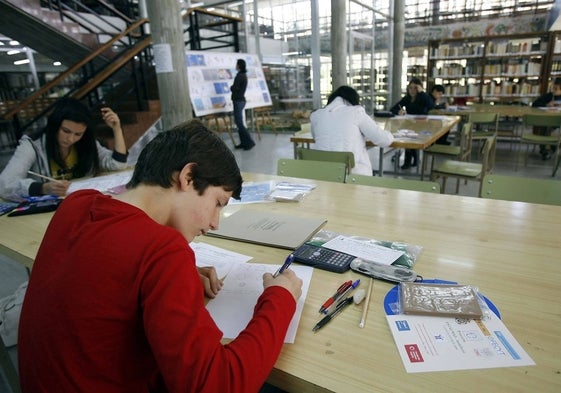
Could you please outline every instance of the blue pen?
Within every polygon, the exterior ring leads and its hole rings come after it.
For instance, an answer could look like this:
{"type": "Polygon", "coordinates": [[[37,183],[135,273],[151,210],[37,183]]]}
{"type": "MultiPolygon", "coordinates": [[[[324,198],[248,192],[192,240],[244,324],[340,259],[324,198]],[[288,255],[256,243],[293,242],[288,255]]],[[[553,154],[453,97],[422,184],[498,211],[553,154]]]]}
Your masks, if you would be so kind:
{"type": "Polygon", "coordinates": [[[341,302],[339,301],[352,290],[359,286],[360,282],[360,279],[358,279],[352,283],[347,289],[337,296],[335,300],[330,306],[320,311],[327,315],[334,304],[335,304],[335,307],[338,307],[341,302]]]}
{"type": "Polygon", "coordinates": [[[294,258],[294,255],[291,253],[286,259],[282,266],[273,274],[273,277],[277,277],[278,275],[283,273],[291,264],[294,258]]]}

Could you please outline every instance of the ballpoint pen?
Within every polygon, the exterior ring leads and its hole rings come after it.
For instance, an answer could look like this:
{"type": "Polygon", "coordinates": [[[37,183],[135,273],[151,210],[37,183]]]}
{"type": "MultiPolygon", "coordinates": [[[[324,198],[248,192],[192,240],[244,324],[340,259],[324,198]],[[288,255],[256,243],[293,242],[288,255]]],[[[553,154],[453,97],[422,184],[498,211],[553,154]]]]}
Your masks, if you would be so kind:
{"type": "Polygon", "coordinates": [[[345,292],[352,284],[352,280],[351,280],[344,282],[330,298],[324,302],[324,304],[320,307],[319,312],[322,313],[332,304],[339,298],[341,294],[345,292]]]}
{"type": "Polygon", "coordinates": [[[324,314],[328,314],[331,307],[346,295],[352,290],[359,286],[360,282],[360,279],[358,279],[349,286],[341,293],[334,299],[334,303],[327,307],[322,311],[324,314]]]}
{"type": "Polygon", "coordinates": [[[339,303],[337,305],[334,311],[324,317],[314,326],[312,330],[316,331],[323,327],[324,326],[329,322],[337,315],[347,306],[353,302],[353,296],[350,296],[345,299],[339,303]]]}
{"type": "Polygon", "coordinates": [[[290,265],[292,262],[294,258],[294,255],[291,253],[286,259],[282,266],[273,274],[273,277],[277,277],[278,275],[283,273],[290,265]]]}

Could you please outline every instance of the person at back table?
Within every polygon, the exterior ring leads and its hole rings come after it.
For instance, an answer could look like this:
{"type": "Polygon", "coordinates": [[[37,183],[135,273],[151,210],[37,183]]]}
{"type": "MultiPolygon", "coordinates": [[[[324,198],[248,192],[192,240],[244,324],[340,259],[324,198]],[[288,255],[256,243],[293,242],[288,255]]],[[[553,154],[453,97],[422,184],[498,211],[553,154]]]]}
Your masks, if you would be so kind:
{"type": "Polygon", "coordinates": [[[557,107],[561,106],[561,78],[556,78],[553,82],[552,88],[550,92],[544,94],[539,97],[532,103],[532,107],[557,107]]]}
{"type": "Polygon", "coordinates": [[[102,171],[120,170],[126,168],[127,152],[119,116],[108,107],[101,108],[101,114],[104,121],[113,130],[114,142],[114,151],[104,148],[96,139],[91,125],[90,112],[85,105],[75,99],[65,98],[59,101],[48,118],[46,127],[35,140],[26,135],[22,137],[17,148],[0,176],[0,196],[6,199],[19,201],[28,196],[53,195],[65,196],[72,179],[97,174],[102,171]],[[28,170],[58,180],[50,181],[29,174],[28,170]]]}
{"type": "MultiPolygon", "coordinates": [[[[417,115],[427,115],[433,104],[432,100],[428,94],[424,91],[422,83],[419,78],[412,78],[409,83],[407,89],[407,94],[389,110],[396,115],[404,115],[408,114],[417,115]]],[[[404,164],[400,169],[408,169],[417,166],[418,162],[418,150],[410,149],[405,149],[405,159],[404,164]]]]}
{"type": "Polygon", "coordinates": [[[21,314],[18,350],[20,377],[23,393],[118,392],[257,392],[267,378],[279,355],[302,288],[302,280],[289,268],[276,277],[269,273],[263,275],[263,291],[254,308],[253,315],[246,328],[231,343],[221,344],[222,334],[205,307],[205,295],[210,298],[220,296],[221,283],[213,267],[196,267],[195,253],[189,244],[198,236],[218,227],[220,214],[231,198],[240,199],[242,179],[235,157],[220,137],[195,120],[158,134],[141,152],[126,192],[113,197],[91,190],[77,191],[66,197],[52,218],[35,260],[21,314]]]}
{"type": "MultiPolygon", "coordinates": [[[[448,103],[444,97],[445,90],[443,85],[437,84],[432,87],[430,97],[432,101],[432,109],[448,109],[448,103]]],[[[449,132],[440,137],[435,143],[438,144],[449,145],[451,144],[447,140],[449,133],[449,132]]]]}
{"type": "MultiPolygon", "coordinates": [[[[556,78],[553,82],[552,88],[550,92],[546,93],[539,97],[532,103],[532,107],[538,107],[561,108],[561,78],[556,78]]],[[[549,150],[549,146],[540,145],[540,153],[544,161],[552,157],[551,156],[552,150],[549,150]]],[[[539,127],[535,126],[533,132],[538,135],[550,135],[551,130],[546,127],[539,127]]]]}
{"type": "Polygon", "coordinates": [[[372,165],[366,147],[366,139],[381,147],[388,147],[393,141],[393,135],[376,124],[360,104],[360,98],[356,90],[348,86],[341,86],[329,95],[326,107],[312,112],[310,117],[312,134],[315,141],[315,149],[331,151],[351,151],[354,155],[355,167],[351,169],[352,174],[373,175],[372,165]]]}

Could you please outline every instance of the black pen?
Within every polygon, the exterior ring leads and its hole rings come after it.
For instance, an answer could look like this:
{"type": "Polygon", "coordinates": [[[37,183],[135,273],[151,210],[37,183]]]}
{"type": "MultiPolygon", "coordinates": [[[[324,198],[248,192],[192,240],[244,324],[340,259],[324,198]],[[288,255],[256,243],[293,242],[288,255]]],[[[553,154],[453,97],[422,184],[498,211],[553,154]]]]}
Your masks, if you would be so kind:
{"type": "Polygon", "coordinates": [[[312,330],[316,331],[323,327],[324,326],[329,322],[347,306],[353,302],[353,296],[350,296],[345,299],[339,303],[337,305],[334,311],[323,318],[314,326],[312,330]]]}
{"type": "Polygon", "coordinates": [[[281,274],[289,267],[292,262],[294,258],[294,255],[291,253],[286,259],[282,266],[273,274],[273,277],[276,277],[281,274]]]}

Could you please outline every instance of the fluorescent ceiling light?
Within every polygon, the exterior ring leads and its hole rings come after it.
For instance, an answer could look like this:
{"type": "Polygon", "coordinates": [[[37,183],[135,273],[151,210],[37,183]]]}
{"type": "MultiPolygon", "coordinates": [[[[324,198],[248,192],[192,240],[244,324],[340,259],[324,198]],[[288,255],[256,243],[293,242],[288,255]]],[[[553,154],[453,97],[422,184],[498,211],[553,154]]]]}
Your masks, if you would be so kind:
{"type": "Polygon", "coordinates": [[[29,59],[25,59],[23,60],[19,60],[14,62],[14,65],[21,65],[30,63],[30,60],[29,59]]]}
{"type": "Polygon", "coordinates": [[[55,61],[54,63],[53,61],[53,66],[60,66],[63,64],[59,61],[55,61]]]}
{"type": "Polygon", "coordinates": [[[13,55],[21,53],[21,51],[19,50],[11,50],[7,52],[7,55],[13,55]]]}
{"type": "Polygon", "coordinates": [[[15,40],[12,40],[8,43],[12,46],[16,46],[21,44],[19,42],[15,40]]]}

